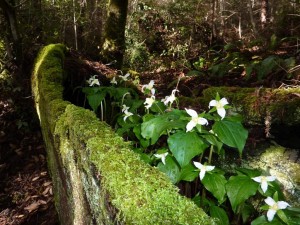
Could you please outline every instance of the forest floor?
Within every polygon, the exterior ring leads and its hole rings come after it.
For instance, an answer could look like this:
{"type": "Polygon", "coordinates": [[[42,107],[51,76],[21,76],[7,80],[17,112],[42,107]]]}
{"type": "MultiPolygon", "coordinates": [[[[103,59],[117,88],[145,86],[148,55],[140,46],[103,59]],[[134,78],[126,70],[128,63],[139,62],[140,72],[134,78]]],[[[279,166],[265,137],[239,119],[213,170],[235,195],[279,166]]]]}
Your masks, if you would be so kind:
{"type": "Polygon", "coordinates": [[[55,211],[51,179],[47,167],[46,153],[41,132],[31,96],[30,87],[30,79],[24,80],[20,79],[21,83],[13,84],[8,81],[4,81],[0,80],[0,225],[17,225],[21,224],[36,225],[53,225],[58,224],[58,217],[55,211]]]}

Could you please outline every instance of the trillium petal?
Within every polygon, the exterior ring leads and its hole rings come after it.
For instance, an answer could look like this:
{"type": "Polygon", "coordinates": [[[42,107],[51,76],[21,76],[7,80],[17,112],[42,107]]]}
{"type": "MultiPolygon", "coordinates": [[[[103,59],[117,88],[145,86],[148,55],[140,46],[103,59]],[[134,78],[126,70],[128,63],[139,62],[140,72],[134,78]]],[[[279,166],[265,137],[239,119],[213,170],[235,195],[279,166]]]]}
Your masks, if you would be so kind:
{"type": "Polygon", "coordinates": [[[205,118],[199,117],[198,120],[198,124],[203,125],[207,125],[208,123],[208,122],[205,118]]]}
{"type": "Polygon", "coordinates": [[[188,132],[192,130],[197,124],[192,120],[186,125],[186,132],[188,132]]]}
{"type": "Polygon", "coordinates": [[[271,182],[276,180],[276,177],[274,176],[268,176],[267,175],[266,180],[271,182]]]}
{"type": "Polygon", "coordinates": [[[199,117],[198,116],[198,114],[195,110],[191,109],[186,109],[185,107],[186,112],[193,118],[199,117]]]}
{"type": "Polygon", "coordinates": [[[226,98],[222,98],[219,102],[220,102],[222,106],[229,104],[226,98]]]}
{"type": "Polygon", "coordinates": [[[276,213],[277,212],[273,209],[269,209],[267,212],[267,217],[269,222],[272,221],[276,213]]]}
{"type": "Polygon", "coordinates": [[[199,174],[200,180],[202,180],[204,178],[206,171],[207,170],[202,169],[199,174]]]}
{"type": "Polygon", "coordinates": [[[218,107],[217,112],[223,120],[223,118],[224,118],[226,114],[226,110],[223,108],[219,108],[218,107]]]}
{"type": "Polygon", "coordinates": [[[215,167],[216,166],[206,166],[206,171],[212,171],[215,167]]]}
{"type": "Polygon", "coordinates": [[[262,178],[261,176],[252,178],[253,180],[259,183],[261,182],[262,178]]]}
{"type": "Polygon", "coordinates": [[[193,161],[193,163],[195,166],[196,167],[201,170],[203,167],[203,165],[201,163],[193,161]]]}
{"type": "Polygon", "coordinates": [[[270,197],[268,197],[264,200],[269,206],[272,206],[277,203],[270,197]]]}
{"type": "Polygon", "coordinates": [[[268,185],[267,181],[263,180],[261,183],[261,188],[264,193],[267,191],[268,185]]]}
{"type": "Polygon", "coordinates": [[[211,100],[209,103],[209,107],[212,107],[217,105],[217,101],[215,100],[211,100]]]}
{"type": "Polygon", "coordinates": [[[279,209],[284,209],[288,207],[289,206],[290,206],[287,202],[283,201],[278,201],[277,205],[279,209]]]}

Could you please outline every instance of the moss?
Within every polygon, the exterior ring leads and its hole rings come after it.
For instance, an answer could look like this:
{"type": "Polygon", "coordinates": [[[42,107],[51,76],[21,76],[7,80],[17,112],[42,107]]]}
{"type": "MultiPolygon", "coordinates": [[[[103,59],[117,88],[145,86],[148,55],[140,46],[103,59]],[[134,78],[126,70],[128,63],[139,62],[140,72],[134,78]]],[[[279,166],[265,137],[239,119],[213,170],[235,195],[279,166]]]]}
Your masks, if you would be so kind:
{"type": "Polygon", "coordinates": [[[300,98],[296,95],[300,94],[300,88],[279,89],[263,88],[251,88],[229,87],[213,87],[207,89],[203,91],[203,99],[199,100],[208,106],[209,101],[215,98],[217,92],[222,97],[226,97],[233,108],[233,110],[239,112],[245,117],[245,121],[252,123],[264,123],[264,119],[267,113],[271,113],[272,123],[282,123],[290,125],[300,124],[300,117],[299,113],[300,109],[300,98]]]}
{"type": "Polygon", "coordinates": [[[261,154],[255,157],[247,159],[243,164],[252,168],[258,168],[268,172],[272,175],[276,176],[279,181],[284,187],[286,196],[289,201],[293,202],[292,206],[299,206],[300,194],[300,166],[299,162],[295,161],[295,159],[299,153],[295,150],[290,150],[278,145],[276,146],[272,146],[268,148],[261,154]]]}

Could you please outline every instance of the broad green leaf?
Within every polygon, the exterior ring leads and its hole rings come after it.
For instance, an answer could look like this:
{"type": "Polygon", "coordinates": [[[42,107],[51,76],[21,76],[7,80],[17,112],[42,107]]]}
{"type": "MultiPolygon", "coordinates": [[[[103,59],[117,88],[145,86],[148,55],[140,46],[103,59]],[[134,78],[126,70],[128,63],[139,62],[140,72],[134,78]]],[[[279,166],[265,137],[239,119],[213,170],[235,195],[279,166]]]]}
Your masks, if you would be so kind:
{"type": "Polygon", "coordinates": [[[167,113],[169,114],[160,115],[153,118],[147,121],[142,123],[141,130],[141,134],[144,138],[149,139],[151,139],[151,144],[155,144],[159,137],[167,132],[167,130],[170,130],[178,128],[184,129],[185,125],[185,121],[179,120],[179,116],[178,116],[173,113],[167,113]]]}
{"type": "Polygon", "coordinates": [[[230,201],[233,211],[236,212],[239,205],[245,201],[251,196],[255,195],[258,188],[259,184],[247,176],[231,176],[226,185],[226,187],[227,195],[230,201]]]}
{"type": "Polygon", "coordinates": [[[138,139],[140,143],[143,148],[147,148],[150,144],[148,139],[143,138],[141,135],[141,126],[142,125],[138,124],[134,126],[133,131],[135,135],[138,139]]]}
{"type": "Polygon", "coordinates": [[[175,160],[176,159],[172,159],[174,158],[168,155],[166,158],[166,162],[165,166],[164,164],[160,162],[157,166],[159,170],[166,174],[174,184],[178,182],[180,179],[180,169],[175,160]]]}
{"type": "Polygon", "coordinates": [[[222,148],[223,144],[223,143],[219,141],[217,137],[216,136],[212,134],[207,134],[209,135],[205,135],[201,136],[205,139],[206,139],[206,141],[212,145],[216,146],[218,150],[219,153],[222,148]]]}
{"type": "Polygon", "coordinates": [[[288,218],[289,224],[292,225],[299,225],[300,223],[300,208],[297,208],[289,207],[283,211],[285,212],[285,213],[288,218]]]}
{"type": "Polygon", "coordinates": [[[236,168],[235,170],[241,173],[250,177],[251,178],[256,177],[261,175],[261,171],[257,169],[240,168],[236,168]]]}
{"type": "Polygon", "coordinates": [[[183,167],[189,164],[192,159],[196,156],[200,154],[208,147],[203,141],[197,134],[196,132],[186,132],[180,131],[168,137],[168,144],[170,151],[171,151],[181,167],[183,167]]]}
{"type": "Polygon", "coordinates": [[[270,223],[267,219],[266,216],[263,215],[257,218],[253,221],[252,220],[251,225],[284,225],[284,223],[280,221],[275,217],[274,218],[270,223]]]}
{"type": "Polygon", "coordinates": [[[226,191],[225,186],[227,182],[227,181],[223,175],[216,173],[206,173],[203,179],[202,178],[202,182],[206,189],[212,193],[214,197],[218,199],[218,201],[220,204],[225,201],[225,197],[226,191]]]}
{"type": "Polygon", "coordinates": [[[230,223],[229,224],[229,219],[227,215],[225,210],[223,208],[216,206],[211,206],[210,209],[210,215],[211,217],[219,219],[217,222],[218,225],[229,225],[230,223]]]}
{"type": "Polygon", "coordinates": [[[180,181],[181,180],[188,181],[190,182],[195,180],[195,178],[197,178],[199,174],[199,171],[196,171],[194,166],[190,163],[189,164],[183,167],[181,171],[180,181]]]}
{"type": "Polygon", "coordinates": [[[278,216],[284,223],[289,224],[289,223],[288,219],[283,210],[277,210],[277,214],[278,216]]]}
{"type": "Polygon", "coordinates": [[[244,203],[242,208],[241,211],[243,222],[245,225],[246,223],[253,214],[254,216],[256,212],[257,212],[255,208],[254,208],[252,204],[248,204],[244,203]]]}
{"type": "Polygon", "coordinates": [[[105,97],[106,93],[104,92],[98,92],[100,93],[96,93],[91,95],[87,95],[88,102],[91,107],[94,110],[92,111],[96,111],[101,104],[101,103],[105,97]]]}
{"type": "Polygon", "coordinates": [[[243,127],[241,123],[227,120],[223,119],[225,120],[217,121],[213,126],[213,130],[217,135],[220,140],[227,145],[231,147],[237,148],[241,154],[246,142],[246,140],[248,136],[248,131],[243,127]]]}

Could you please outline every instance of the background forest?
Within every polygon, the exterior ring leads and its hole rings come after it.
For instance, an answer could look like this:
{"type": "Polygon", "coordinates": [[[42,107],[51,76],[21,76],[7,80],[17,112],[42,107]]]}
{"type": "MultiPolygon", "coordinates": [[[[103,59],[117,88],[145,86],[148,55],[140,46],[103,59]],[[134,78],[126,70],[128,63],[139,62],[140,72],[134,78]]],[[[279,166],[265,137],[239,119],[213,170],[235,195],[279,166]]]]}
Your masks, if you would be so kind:
{"type": "MultiPolygon", "coordinates": [[[[0,86],[3,90],[0,100],[0,107],[5,108],[4,102],[11,97],[20,98],[11,105],[21,104],[17,108],[18,119],[13,118],[13,126],[29,139],[42,141],[40,136],[28,138],[28,134],[36,127],[38,122],[32,118],[33,111],[29,110],[24,96],[31,100],[30,79],[33,64],[38,52],[43,46],[53,43],[64,43],[69,49],[70,57],[66,60],[65,65],[75,78],[70,80],[70,89],[66,93],[67,99],[77,95],[78,100],[68,99],[72,101],[82,101],[83,94],[77,89],[78,85],[87,86],[87,82],[96,82],[95,73],[101,78],[101,68],[105,72],[117,71],[119,77],[126,78],[127,72],[131,74],[135,84],[149,84],[142,86],[150,93],[153,87],[150,81],[155,80],[155,87],[166,100],[172,96],[199,97],[204,89],[211,86],[225,86],[254,87],[258,89],[258,96],[261,87],[299,87],[300,73],[300,0],[294,0],[127,0],[0,0],[0,86]],[[111,17],[111,11],[120,17],[117,19],[111,17]],[[166,96],[175,87],[171,96],[166,96]]],[[[3,127],[12,123],[1,122],[0,143],[2,143],[7,132],[3,127]]],[[[122,110],[126,117],[120,117],[123,125],[128,117],[132,116],[126,106],[122,110]]],[[[242,220],[240,216],[230,214],[237,225],[242,220]]],[[[11,155],[1,152],[0,164],[11,155]]],[[[13,194],[12,201],[18,205],[24,204],[13,194]]],[[[268,129],[260,131],[258,135],[267,136],[268,129]]],[[[33,205],[29,214],[41,205],[48,205],[46,204],[33,205]]],[[[258,137],[249,135],[255,145],[258,137]]],[[[98,99],[98,105],[92,109],[96,112],[101,103],[98,99]]],[[[88,87],[82,89],[88,96],[89,92],[88,87]]],[[[44,206],[45,210],[54,210],[53,207],[44,206]]],[[[43,165],[47,166],[44,158],[36,161],[43,161],[43,165]]],[[[150,164],[159,161],[152,158],[150,164]]],[[[122,93],[122,102],[127,94],[122,93]]],[[[247,131],[240,127],[241,133],[247,131]]],[[[54,218],[53,213],[46,216],[54,218]]],[[[250,212],[245,221],[251,217],[250,212]]],[[[218,95],[215,100],[221,101],[218,95]]],[[[0,207],[4,204],[0,199],[0,207]]],[[[139,106],[144,106],[141,100],[139,106]]],[[[0,117],[5,114],[4,109],[0,117]]],[[[41,142],[33,144],[39,146],[41,142]]],[[[12,187],[12,194],[16,192],[12,187]]],[[[170,110],[174,99],[169,106],[170,110]]],[[[0,186],[6,185],[4,181],[0,186]]],[[[15,220],[26,220],[20,218],[15,220]]]]}
{"type": "MultiPolygon", "coordinates": [[[[295,0],[263,0],[259,1],[253,0],[232,1],[218,0],[204,1],[200,0],[174,1],[154,1],[148,0],[146,1],[129,1],[126,29],[126,49],[124,61],[126,67],[140,71],[160,68],[181,67],[206,71],[213,74],[223,75],[228,72],[245,73],[250,76],[256,65],[268,58],[264,63],[269,67],[261,77],[265,76],[271,70],[280,70],[272,64],[278,64],[279,57],[287,61],[279,63],[286,71],[294,71],[299,53],[299,1],[295,0]],[[256,61],[252,60],[256,53],[256,61]]],[[[5,68],[9,69],[15,61],[18,66],[27,65],[41,46],[50,43],[64,43],[69,47],[82,53],[95,60],[101,59],[101,50],[104,40],[104,31],[107,14],[107,2],[98,0],[62,1],[54,0],[50,1],[42,0],[15,1],[3,0],[1,4],[0,24],[1,30],[1,72],[5,68]]]]}

